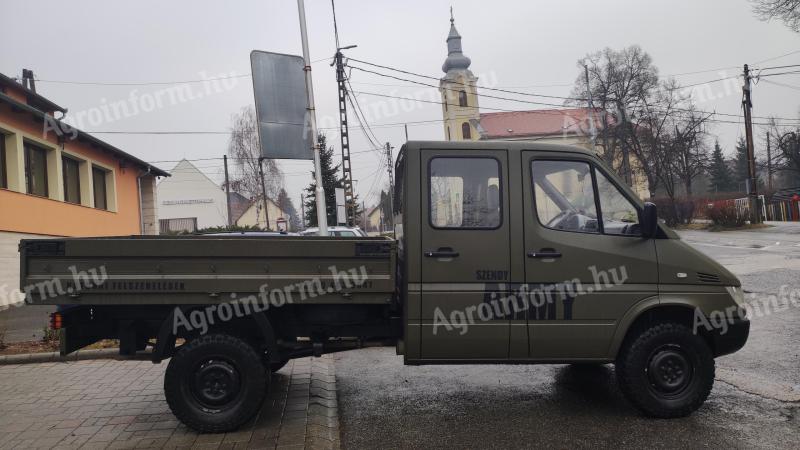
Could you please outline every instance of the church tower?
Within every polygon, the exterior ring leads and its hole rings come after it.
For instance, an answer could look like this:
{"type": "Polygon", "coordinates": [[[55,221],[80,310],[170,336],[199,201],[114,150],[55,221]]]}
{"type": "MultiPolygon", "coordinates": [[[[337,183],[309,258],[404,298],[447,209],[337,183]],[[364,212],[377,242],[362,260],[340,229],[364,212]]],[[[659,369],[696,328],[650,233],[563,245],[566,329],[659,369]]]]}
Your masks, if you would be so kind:
{"type": "Polygon", "coordinates": [[[445,139],[449,141],[468,140],[478,140],[480,137],[478,132],[479,108],[477,90],[477,79],[469,69],[471,60],[462,53],[461,37],[455,27],[453,15],[451,7],[450,30],[447,39],[448,55],[442,67],[445,76],[440,81],[439,91],[441,95],[444,124],[445,139]]]}

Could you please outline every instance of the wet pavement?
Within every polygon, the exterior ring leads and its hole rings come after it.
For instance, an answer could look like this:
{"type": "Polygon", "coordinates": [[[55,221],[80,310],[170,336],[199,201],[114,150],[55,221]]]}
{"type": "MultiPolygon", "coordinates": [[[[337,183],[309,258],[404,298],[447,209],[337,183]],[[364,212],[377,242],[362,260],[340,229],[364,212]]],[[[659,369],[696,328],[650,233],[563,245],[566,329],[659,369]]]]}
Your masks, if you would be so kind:
{"type": "MultiPolygon", "coordinates": [[[[645,419],[627,403],[617,387],[612,365],[579,369],[565,365],[543,366],[405,366],[392,348],[373,348],[335,354],[342,446],[346,448],[524,448],[536,447],[706,448],[800,448],[800,308],[790,306],[752,319],[751,339],[741,352],[717,359],[717,380],[707,403],[690,417],[671,420],[645,419]]],[[[800,289],[800,224],[787,224],[763,230],[712,233],[699,231],[680,232],[684,240],[723,263],[741,279],[751,302],[800,289]]]]}

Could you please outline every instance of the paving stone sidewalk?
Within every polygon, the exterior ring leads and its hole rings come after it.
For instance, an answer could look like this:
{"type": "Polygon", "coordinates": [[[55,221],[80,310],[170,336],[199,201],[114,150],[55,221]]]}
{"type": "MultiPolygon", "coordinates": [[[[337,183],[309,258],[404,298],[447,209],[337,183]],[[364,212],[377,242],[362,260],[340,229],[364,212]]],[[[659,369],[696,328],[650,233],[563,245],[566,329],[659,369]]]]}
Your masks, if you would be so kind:
{"type": "Polygon", "coordinates": [[[272,376],[269,396],[256,418],[237,431],[225,434],[198,434],[180,423],[170,412],[163,395],[163,375],[167,363],[155,365],[147,361],[126,361],[104,360],[0,366],[0,449],[35,448],[79,448],[96,449],[137,448],[187,448],[220,449],[227,448],[340,449],[338,413],[333,359],[327,355],[320,358],[305,358],[292,361],[272,376]]]}

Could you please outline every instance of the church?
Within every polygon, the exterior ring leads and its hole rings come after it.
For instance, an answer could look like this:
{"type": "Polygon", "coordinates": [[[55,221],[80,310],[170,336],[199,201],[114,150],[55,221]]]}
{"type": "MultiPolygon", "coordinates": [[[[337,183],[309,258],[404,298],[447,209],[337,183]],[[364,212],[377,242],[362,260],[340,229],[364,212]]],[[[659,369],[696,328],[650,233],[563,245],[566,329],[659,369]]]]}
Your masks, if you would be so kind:
{"type": "MultiPolygon", "coordinates": [[[[457,30],[451,13],[449,33],[446,40],[448,53],[442,67],[444,75],[440,80],[439,89],[442,100],[442,108],[445,139],[449,141],[470,140],[534,140],[540,142],[574,145],[602,154],[603,146],[592,144],[590,128],[593,119],[596,128],[601,127],[598,109],[593,116],[588,108],[564,108],[501,112],[480,112],[477,78],[470,69],[471,61],[463,52],[460,35],[457,30]]],[[[642,199],[648,196],[646,182],[636,169],[638,161],[631,161],[633,188],[642,199]]]]}

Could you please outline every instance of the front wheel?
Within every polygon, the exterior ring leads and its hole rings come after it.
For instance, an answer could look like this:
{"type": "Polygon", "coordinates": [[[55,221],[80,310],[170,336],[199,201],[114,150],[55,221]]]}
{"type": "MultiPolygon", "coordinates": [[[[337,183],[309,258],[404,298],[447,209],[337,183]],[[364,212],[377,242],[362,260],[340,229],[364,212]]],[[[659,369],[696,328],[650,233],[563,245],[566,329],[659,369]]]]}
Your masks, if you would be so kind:
{"type": "Polygon", "coordinates": [[[687,416],[701,406],[707,398],[713,386],[715,370],[714,359],[710,348],[703,338],[693,333],[686,326],[675,323],[661,323],[650,327],[625,343],[616,362],[617,378],[622,392],[633,405],[648,416],[662,418],[671,418],[687,416]]]}
{"type": "Polygon", "coordinates": [[[251,346],[239,338],[224,334],[209,334],[193,339],[178,349],[170,361],[165,374],[164,386],[167,403],[176,417],[190,428],[202,432],[220,433],[234,430],[252,418],[259,410],[268,388],[269,372],[261,363],[259,356],[251,346]]]}

